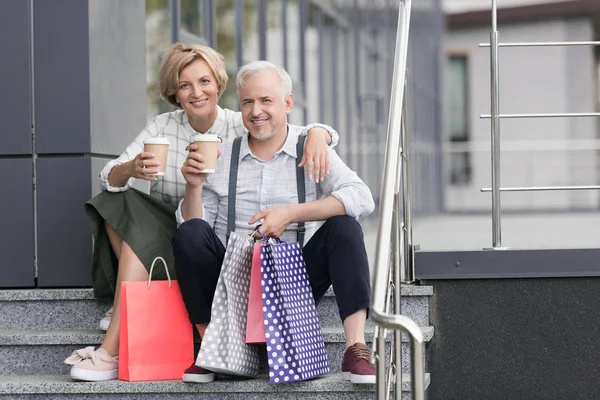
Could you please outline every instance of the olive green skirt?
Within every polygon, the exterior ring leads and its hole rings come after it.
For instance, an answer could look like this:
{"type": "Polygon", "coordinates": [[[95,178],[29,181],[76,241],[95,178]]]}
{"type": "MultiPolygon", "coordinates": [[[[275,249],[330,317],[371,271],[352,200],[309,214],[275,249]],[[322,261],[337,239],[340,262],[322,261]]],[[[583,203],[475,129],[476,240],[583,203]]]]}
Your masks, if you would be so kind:
{"type": "MultiPolygon", "coordinates": [[[[118,261],[113,251],[106,233],[104,224],[105,220],[132,249],[149,272],[154,259],[159,256],[164,258],[167,263],[171,278],[176,279],[174,268],[174,260],[171,239],[176,230],[175,210],[173,206],[132,188],[123,192],[115,193],[104,191],[84,204],[92,228],[94,239],[94,251],[92,271],[92,278],[95,297],[114,297],[118,266],[118,261]]],[[[162,263],[157,263],[153,271],[152,279],[161,280],[168,279],[162,263]]]]}

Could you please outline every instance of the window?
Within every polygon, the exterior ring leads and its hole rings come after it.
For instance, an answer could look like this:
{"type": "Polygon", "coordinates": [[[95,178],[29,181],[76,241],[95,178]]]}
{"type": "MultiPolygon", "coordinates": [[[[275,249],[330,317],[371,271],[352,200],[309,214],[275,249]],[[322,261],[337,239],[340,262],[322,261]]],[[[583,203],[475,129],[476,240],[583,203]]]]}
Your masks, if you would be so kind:
{"type": "Polygon", "coordinates": [[[449,126],[449,147],[450,151],[449,162],[449,182],[453,185],[465,185],[470,183],[472,174],[471,161],[471,155],[468,148],[469,136],[468,74],[468,57],[465,55],[457,55],[453,54],[448,56],[446,72],[446,113],[449,126]]]}

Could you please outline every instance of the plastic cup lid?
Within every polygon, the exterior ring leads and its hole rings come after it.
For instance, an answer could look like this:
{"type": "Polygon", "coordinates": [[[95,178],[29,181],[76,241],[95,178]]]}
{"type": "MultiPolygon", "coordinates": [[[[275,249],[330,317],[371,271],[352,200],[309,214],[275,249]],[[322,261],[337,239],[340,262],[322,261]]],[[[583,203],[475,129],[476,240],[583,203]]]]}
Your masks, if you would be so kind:
{"type": "Polygon", "coordinates": [[[151,138],[144,140],[144,144],[151,144],[168,145],[170,144],[168,140],[169,139],[167,139],[163,137],[157,137],[155,138],[151,138]]]}
{"type": "Polygon", "coordinates": [[[211,134],[197,134],[192,137],[192,142],[201,141],[215,141],[220,142],[221,140],[217,135],[211,134]]]}

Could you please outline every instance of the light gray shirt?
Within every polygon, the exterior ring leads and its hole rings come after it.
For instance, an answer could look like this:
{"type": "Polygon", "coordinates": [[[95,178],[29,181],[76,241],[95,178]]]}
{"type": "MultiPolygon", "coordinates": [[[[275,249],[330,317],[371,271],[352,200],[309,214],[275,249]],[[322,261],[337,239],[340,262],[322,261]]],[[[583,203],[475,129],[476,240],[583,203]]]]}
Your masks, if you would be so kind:
{"type": "MultiPolygon", "coordinates": [[[[188,155],[186,148],[191,142],[191,137],[199,133],[191,127],[186,113],[182,110],[177,110],[159,115],[153,119],[118,158],[107,163],[100,174],[101,188],[111,192],[120,192],[128,190],[131,186],[135,178],[130,178],[125,186],[119,187],[110,186],[107,178],[114,167],[134,159],[136,155],[142,152],[144,147],[143,143],[146,139],[158,137],[165,138],[169,141],[169,147],[167,163],[165,174],[156,181],[151,183],[150,195],[176,207],[185,193],[185,180],[180,170],[188,155]]],[[[241,113],[218,107],[217,118],[209,130],[204,133],[217,135],[225,141],[246,134],[247,130],[243,124],[241,113]]],[[[312,124],[305,127],[301,132],[305,133],[313,127],[318,126],[325,128],[332,137],[331,147],[335,146],[339,139],[338,133],[329,126],[318,124],[312,124]]]]}
{"type": "MultiPolygon", "coordinates": [[[[265,209],[298,203],[296,179],[297,158],[296,146],[303,127],[288,125],[288,136],[283,146],[271,161],[263,161],[252,154],[248,145],[248,135],[242,136],[237,183],[235,232],[250,233],[254,227],[247,223],[255,213],[265,209]]],[[[326,174],[324,179],[318,183],[305,178],[306,202],[314,201],[332,195],[343,204],[347,215],[357,218],[370,214],[374,209],[374,202],[369,188],[339,157],[335,151],[329,148],[330,174],[326,174]]],[[[203,209],[203,219],[212,227],[221,241],[225,244],[227,230],[229,173],[232,149],[232,140],[221,144],[222,153],[217,162],[217,171],[209,176],[204,183],[202,195],[203,209]]],[[[281,239],[287,241],[297,241],[297,223],[288,226],[281,239]]],[[[312,237],[317,227],[317,222],[306,222],[305,244],[312,237]]],[[[184,223],[180,203],[176,213],[177,224],[184,223]]]]}

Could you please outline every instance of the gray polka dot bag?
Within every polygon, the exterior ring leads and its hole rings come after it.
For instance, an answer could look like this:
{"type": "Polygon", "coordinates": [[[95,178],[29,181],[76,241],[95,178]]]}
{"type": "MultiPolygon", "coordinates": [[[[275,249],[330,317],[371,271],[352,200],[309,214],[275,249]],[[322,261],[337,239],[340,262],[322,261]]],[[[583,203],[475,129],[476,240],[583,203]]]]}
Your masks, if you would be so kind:
{"type": "Polygon", "coordinates": [[[300,244],[296,242],[290,243],[279,241],[274,244],[272,238],[267,245],[261,247],[261,281],[266,342],[267,347],[270,383],[274,384],[304,380],[328,374],[330,370],[327,355],[314,300],[308,278],[300,244]]]}
{"type": "Polygon", "coordinates": [[[218,279],[211,310],[211,320],[205,332],[197,359],[195,364],[212,371],[229,375],[248,377],[259,377],[259,346],[245,343],[249,288],[254,241],[249,235],[232,232],[230,235],[220,275],[218,279]]]}

